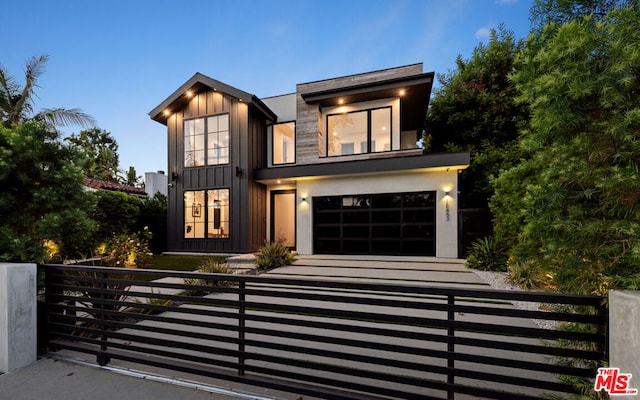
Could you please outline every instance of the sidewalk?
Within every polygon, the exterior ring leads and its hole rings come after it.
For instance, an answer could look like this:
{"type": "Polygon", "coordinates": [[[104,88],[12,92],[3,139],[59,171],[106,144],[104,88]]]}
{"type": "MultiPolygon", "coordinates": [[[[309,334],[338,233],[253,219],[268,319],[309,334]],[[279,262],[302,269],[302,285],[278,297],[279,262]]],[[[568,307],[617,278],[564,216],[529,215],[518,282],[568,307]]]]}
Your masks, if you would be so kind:
{"type": "MultiPolygon", "coordinates": [[[[0,391],[2,399],[23,400],[150,400],[178,399],[201,400],[229,400],[233,399],[256,400],[275,400],[275,397],[268,397],[242,392],[234,392],[221,388],[199,384],[185,380],[173,380],[169,383],[170,378],[131,370],[99,366],[50,358],[44,358],[31,365],[0,376],[0,391]]],[[[287,397],[277,397],[295,400],[294,394],[287,397]]]]}

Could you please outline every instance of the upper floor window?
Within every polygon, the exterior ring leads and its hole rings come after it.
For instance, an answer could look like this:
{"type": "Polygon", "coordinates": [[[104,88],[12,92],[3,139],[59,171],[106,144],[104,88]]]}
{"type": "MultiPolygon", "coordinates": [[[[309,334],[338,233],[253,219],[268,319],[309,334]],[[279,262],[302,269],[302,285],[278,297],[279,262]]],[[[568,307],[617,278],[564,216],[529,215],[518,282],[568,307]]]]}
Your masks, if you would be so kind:
{"type": "Polygon", "coordinates": [[[272,139],[273,143],[272,150],[273,148],[273,165],[282,164],[295,163],[295,122],[287,122],[273,125],[273,135],[272,139]]]}
{"type": "Polygon", "coordinates": [[[192,167],[210,165],[229,164],[229,114],[223,114],[221,115],[199,118],[184,121],[184,167],[192,167]]]}
{"type": "Polygon", "coordinates": [[[392,135],[391,122],[392,107],[377,108],[359,111],[355,111],[339,114],[327,114],[327,156],[337,156],[387,151],[391,151],[391,139],[392,135]]]}

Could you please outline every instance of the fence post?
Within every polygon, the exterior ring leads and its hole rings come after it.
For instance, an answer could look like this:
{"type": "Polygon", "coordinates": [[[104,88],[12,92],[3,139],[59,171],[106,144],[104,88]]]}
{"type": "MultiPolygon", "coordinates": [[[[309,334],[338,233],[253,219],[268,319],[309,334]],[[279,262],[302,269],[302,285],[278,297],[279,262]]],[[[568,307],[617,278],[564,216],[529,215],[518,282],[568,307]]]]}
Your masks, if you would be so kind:
{"type": "Polygon", "coordinates": [[[238,320],[239,328],[238,332],[239,336],[239,342],[238,346],[239,356],[239,368],[238,372],[241,376],[245,374],[245,322],[245,312],[246,314],[245,302],[246,298],[245,293],[245,288],[246,286],[245,281],[239,281],[239,313],[238,320]]]}
{"type": "Polygon", "coordinates": [[[8,372],[35,362],[37,358],[37,269],[36,264],[20,264],[0,263],[0,372],[8,372]]]}
{"type": "MultiPolygon", "coordinates": [[[[100,310],[98,314],[100,323],[99,324],[102,335],[101,334],[101,339],[100,352],[97,356],[97,363],[101,366],[105,366],[110,362],[110,358],[107,352],[108,337],[107,336],[107,325],[105,322],[105,315],[104,313],[105,305],[104,301],[107,297],[105,292],[108,288],[107,279],[109,274],[105,273],[102,273],[102,279],[100,285],[101,290],[99,298],[100,298],[99,310],[100,310]]],[[[94,305],[95,308],[95,302],[94,305]]]]}
{"type": "Polygon", "coordinates": [[[455,295],[448,295],[448,299],[447,318],[448,322],[447,345],[447,382],[448,386],[447,393],[447,400],[454,400],[455,394],[453,387],[455,380],[455,371],[454,373],[455,362],[454,358],[455,352],[455,329],[453,325],[455,318],[455,313],[454,309],[455,303],[455,295]]]}
{"type": "MultiPolygon", "coordinates": [[[[626,290],[622,291],[612,290],[609,293],[609,366],[613,368],[620,368],[620,373],[629,374],[633,374],[629,383],[629,388],[640,389],[640,291],[634,291],[626,290]]],[[[637,396],[616,396],[616,398],[623,399],[637,399],[637,396]]]]}

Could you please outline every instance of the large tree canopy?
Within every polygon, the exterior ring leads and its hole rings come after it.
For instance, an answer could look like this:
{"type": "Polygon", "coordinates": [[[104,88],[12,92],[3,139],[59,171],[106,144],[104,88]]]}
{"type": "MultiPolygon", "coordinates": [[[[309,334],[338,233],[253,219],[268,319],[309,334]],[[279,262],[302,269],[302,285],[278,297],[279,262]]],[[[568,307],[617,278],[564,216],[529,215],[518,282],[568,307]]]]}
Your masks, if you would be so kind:
{"type": "Polygon", "coordinates": [[[496,193],[492,200],[496,232],[499,240],[517,239],[511,253],[516,258],[532,260],[552,270],[561,291],[602,294],[614,287],[639,288],[640,281],[640,17],[633,7],[614,11],[599,20],[591,16],[574,19],[564,25],[550,24],[529,38],[526,48],[519,57],[520,68],[512,77],[520,92],[519,102],[529,105],[530,128],[522,132],[521,146],[531,157],[501,175],[496,181],[496,193]]]}
{"type": "Polygon", "coordinates": [[[430,144],[429,151],[435,152],[450,151],[470,151],[472,158],[472,166],[463,172],[460,179],[461,207],[486,207],[492,193],[489,177],[498,174],[500,170],[509,167],[516,155],[511,149],[518,135],[519,126],[527,120],[526,107],[515,102],[516,92],[515,86],[508,78],[508,74],[513,70],[515,57],[521,49],[521,43],[514,39],[513,33],[501,27],[492,30],[489,43],[477,45],[470,60],[457,59],[457,70],[445,76],[439,76],[440,87],[431,101],[426,123],[427,140],[430,144]]]}
{"type": "Polygon", "coordinates": [[[550,23],[556,23],[561,25],[574,19],[589,16],[596,19],[604,18],[608,13],[616,8],[629,7],[638,7],[640,4],[640,0],[535,0],[533,5],[530,10],[530,20],[535,28],[541,28],[550,23]]]}
{"type": "Polygon", "coordinates": [[[35,88],[38,87],[37,81],[44,71],[48,56],[44,55],[38,57],[33,57],[26,61],[24,82],[23,86],[0,65],[0,120],[7,129],[14,123],[25,121],[42,121],[52,126],[78,125],[87,127],[95,125],[94,119],[77,108],[72,109],[58,108],[48,108],[35,112],[34,107],[35,88]]]}
{"type": "Polygon", "coordinates": [[[12,128],[0,128],[0,212],[0,261],[31,262],[42,262],[45,258],[45,249],[42,244],[47,240],[56,244],[63,256],[73,257],[89,253],[89,243],[94,226],[93,222],[88,216],[95,204],[95,197],[83,189],[83,176],[77,164],[80,158],[73,148],[67,146],[60,140],[58,132],[42,122],[15,123],[12,128]]]}

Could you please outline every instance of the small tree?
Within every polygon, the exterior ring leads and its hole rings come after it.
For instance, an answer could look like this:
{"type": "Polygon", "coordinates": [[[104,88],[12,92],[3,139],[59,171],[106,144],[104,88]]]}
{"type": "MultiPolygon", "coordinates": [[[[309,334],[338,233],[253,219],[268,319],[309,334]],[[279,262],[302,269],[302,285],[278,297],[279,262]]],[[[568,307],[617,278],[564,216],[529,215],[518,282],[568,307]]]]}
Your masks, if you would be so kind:
{"type": "Polygon", "coordinates": [[[133,166],[130,166],[128,171],[124,180],[124,183],[130,186],[138,186],[142,177],[143,176],[138,176],[136,170],[133,166]]]}
{"type": "Polygon", "coordinates": [[[43,245],[46,240],[55,243],[60,250],[61,257],[75,257],[88,254],[90,239],[95,225],[89,216],[95,204],[94,197],[83,190],[83,176],[78,165],[80,158],[77,152],[60,140],[59,133],[43,122],[27,122],[15,124],[9,129],[0,127],[0,212],[0,260],[19,262],[43,262],[47,256],[43,245]]]}
{"type": "Polygon", "coordinates": [[[149,244],[150,249],[155,253],[161,253],[166,249],[167,235],[167,220],[168,198],[158,191],[153,197],[148,197],[142,201],[138,227],[138,229],[148,228],[152,235],[149,244]]]}

